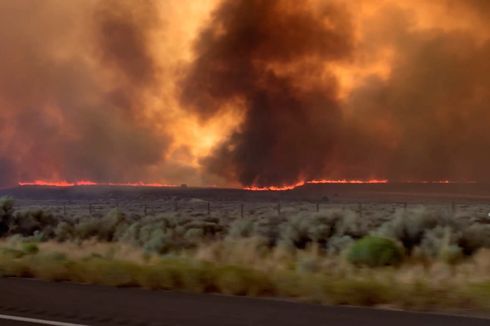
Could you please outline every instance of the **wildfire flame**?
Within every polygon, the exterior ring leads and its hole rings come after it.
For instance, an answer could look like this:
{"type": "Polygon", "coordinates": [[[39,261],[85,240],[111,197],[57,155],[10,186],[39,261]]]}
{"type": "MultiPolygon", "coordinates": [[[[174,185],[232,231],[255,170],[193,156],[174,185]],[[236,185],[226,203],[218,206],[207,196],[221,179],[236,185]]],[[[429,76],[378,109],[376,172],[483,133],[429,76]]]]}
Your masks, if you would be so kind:
{"type": "Polygon", "coordinates": [[[131,187],[175,187],[175,185],[156,183],[135,182],[125,183],[101,182],[95,182],[87,180],[75,181],[76,182],[60,181],[54,181],[36,180],[29,182],[18,182],[18,186],[34,186],[57,187],[64,187],[87,186],[108,186],[131,187]]]}
{"type": "Polygon", "coordinates": [[[382,179],[360,180],[339,179],[337,180],[317,180],[301,181],[294,184],[281,186],[275,186],[259,187],[255,186],[245,187],[244,190],[257,191],[282,191],[291,190],[303,186],[307,184],[381,184],[388,183],[388,179],[382,179]]]}
{"type": "MultiPolygon", "coordinates": [[[[112,182],[96,182],[88,180],[83,180],[71,182],[67,181],[57,181],[35,180],[36,181],[23,182],[18,182],[19,186],[59,187],[93,186],[103,186],[126,187],[177,187],[176,185],[170,184],[155,183],[135,182],[122,183],[112,182]]],[[[309,184],[386,184],[392,182],[387,179],[371,179],[367,180],[347,179],[324,179],[322,180],[318,180],[300,181],[294,184],[277,186],[266,186],[262,187],[258,186],[252,186],[244,187],[243,190],[254,191],[284,191],[291,190],[309,184]]],[[[433,181],[406,181],[402,183],[436,184],[469,183],[477,183],[474,181],[461,181],[439,180],[435,180],[433,181]]]]}
{"type": "MultiPolygon", "coordinates": [[[[250,191],[283,191],[292,190],[298,187],[303,186],[307,184],[386,184],[392,182],[387,179],[377,179],[363,180],[341,179],[335,180],[319,180],[301,181],[294,184],[289,185],[277,186],[269,186],[263,187],[253,186],[242,188],[250,191]]],[[[421,181],[405,181],[401,183],[410,184],[451,184],[455,183],[466,184],[473,184],[477,181],[462,181],[440,180],[433,180],[431,181],[423,180],[421,181]]]]}

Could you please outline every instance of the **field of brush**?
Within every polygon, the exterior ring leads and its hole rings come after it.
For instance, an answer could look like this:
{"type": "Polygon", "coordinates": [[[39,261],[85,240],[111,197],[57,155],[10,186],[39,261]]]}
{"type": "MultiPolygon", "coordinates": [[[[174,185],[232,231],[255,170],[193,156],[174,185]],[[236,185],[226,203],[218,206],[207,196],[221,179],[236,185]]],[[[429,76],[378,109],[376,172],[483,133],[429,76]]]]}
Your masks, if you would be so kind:
{"type": "Polygon", "coordinates": [[[397,189],[360,187],[327,187],[280,193],[269,192],[259,193],[221,189],[171,189],[163,190],[141,189],[17,189],[4,191],[0,206],[0,275],[33,277],[57,281],[70,281],[114,285],[242,295],[289,297],[323,303],[386,306],[413,309],[429,309],[488,313],[490,308],[490,204],[486,204],[487,192],[478,186],[471,192],[465,187],[428,186],[397,189]]]}

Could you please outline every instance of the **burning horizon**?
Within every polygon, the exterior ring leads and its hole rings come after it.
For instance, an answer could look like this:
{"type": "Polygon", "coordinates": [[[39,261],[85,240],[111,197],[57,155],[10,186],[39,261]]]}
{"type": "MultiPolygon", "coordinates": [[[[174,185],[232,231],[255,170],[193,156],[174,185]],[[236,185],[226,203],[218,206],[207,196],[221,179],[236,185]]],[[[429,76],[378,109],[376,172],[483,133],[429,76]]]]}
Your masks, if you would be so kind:
{"type": "Polygon", "coordinates": [[[85,180],[71,182],[67,181],[54,181],[38,180],[27,182],[18,182],[18,186],[22,187],[27,186],[54,187],[65,187],[88,186],[103,186],[126,187],[177,187],[177,185],[155,183],[133,182],[121,183],[101,182],[97,182],[85,180]]]}
{"type": "MultiPolygon", "coordinates": [[[[71,182],[67,181],[57,181],[35,180],[36,181],[25,182],[27,181],[19,182],[17,185],[21,187],[28,186],[51,187],[65,187],[88,186],[104,186],[127,187],[177,187],[177,185],[154,183],[135,182],[123,183],[113,183],[97,182],[85,180],[71,182]]],[[[344,180],[320,180],[302,181],[292,185],[280,186],[258,187],[253,186],[243,187],[244,190],[259,191],[281,191],[290,190],[309,184],[379,184],[388,183],[388,180],[344,180]]]]}
{"type": "Polygon", "coordinates": [[[347,183],[398,180],[402,182],[445,182],[490,181],[490,134],[487,130],[490,114],[490,0],[358,0],[308,0],[300,2],[288,0],[139,0],[21,0],[0,2],[0,187],[19,184],[88,185],[135,185],[162,186],[178,184],[242,187],[254,190],[281,190],[318,181],[347,183]]]}
{"type": "MultiPolygon", "coordinates": [[[[167,184],[137,182],[115,183],[103,183],[85,180],[71,182],[67,181],[57,181],[35,180],[36,181],[24,182],[19,182],[17,185],[21,187],[27,187],[31,186],[42,187],[58,187],[65,188],[83,186],[98,186],[121,187],[140,187],[161,188],[178,187],[177,185],[167,184]]],[[[363,184],[384,184],[393,183],[392,181],[385,179],[350,180],[344,179],[330,180],[324,179],[322,180],[317,180],[301,181],[291,185],[258,187],[256,186],[248,186],[242,187],[243,190],[254,191],[285,191],[292,190],[310,184],[352,184],[356,185],[363,184]]],[[[448,180],[437,180],[435,181],[410,181],[402,182],[400,183],[413,184],[452,184],[457,183],[472,184],[477,182],[471,181],[463,181],[455,182],[448,180]]],[[[401,182],[393,182],[397,184],[401,182]]]]}

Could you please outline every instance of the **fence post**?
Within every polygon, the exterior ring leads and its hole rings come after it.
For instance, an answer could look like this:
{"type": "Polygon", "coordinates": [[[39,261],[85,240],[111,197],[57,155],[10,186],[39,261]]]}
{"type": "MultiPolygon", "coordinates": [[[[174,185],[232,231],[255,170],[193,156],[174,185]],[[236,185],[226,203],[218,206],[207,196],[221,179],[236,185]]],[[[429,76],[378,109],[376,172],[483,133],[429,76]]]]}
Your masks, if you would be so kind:
{"type": "Polygon", "coordinates": [[[145,202],[144,209],[144,216],[147,216],[147,205],[145,202]]]}
{"type": "Polygon", "coordinates": [[[320,206],[320,204],[317,200],[316,205],[316,212],[319,212],[320,206]]]}
{"type": "Polygon", "coordinates": [[[207,203],[207,213],[209,217],[211,214],[211,205],[209,201],[207,203]]]}
{"type": "Polygon", "coordinates": [[[66,204],[64,204],[63,207],[63,217],[66,218],[66,204]]]}
{"type": "Polygon", "coordinates": [[[359,210],[359,214],[362,219],[363,216],[363,210],[362,203],[360,203],[358,204],[359,210]]]}
{"type": "Polygon", "coordinates": [[[453,200],[451,204],[452,215],[454,216],[456,211],[456,204],[453,200]]]}
{"type": "Polygon", "coordinates": [[[240,215],[242,219],[244,216],[244,205],[245,204],[241,203],[240,208],[240,215]]]}
{"type": "Polygon", "coordinates": [[[178,207],[179,209],[178,204],[177,200],[174,200],[174,210],[177,211],[178,211],[178,207]]]}

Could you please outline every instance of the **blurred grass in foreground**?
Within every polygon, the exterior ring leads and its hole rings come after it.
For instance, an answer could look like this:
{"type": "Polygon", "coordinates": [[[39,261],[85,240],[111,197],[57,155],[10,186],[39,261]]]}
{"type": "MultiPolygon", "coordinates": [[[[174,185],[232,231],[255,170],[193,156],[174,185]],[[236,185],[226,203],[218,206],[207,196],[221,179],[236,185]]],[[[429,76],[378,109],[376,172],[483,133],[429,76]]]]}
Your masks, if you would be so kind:
{"type": "Polygon", "coordinates": [[[164,255],[150,254],[138,248],[122,244],[93,242],[70,243],[44,242],[38,243],[26,242],[20,237],[4,239],[0,244],[0,276],[32,277],[52,281],[67,281],[123,287],[142,287],[150,289],[161,289],[239,295],[294,298],[319,303],[376,306],[424,310],[489,312],[490,308],[490,249],[482,249],[466,260],[451,264],[443,261],[428,261],[409,258],[399,265],[373,268],[349,263],[347,255],[329,256],[324,254],[314,246],[301,250],[284,247],[269,248],[259,239],[226,240],[205,244],[195,249],[178,251],[164,255]]]}

